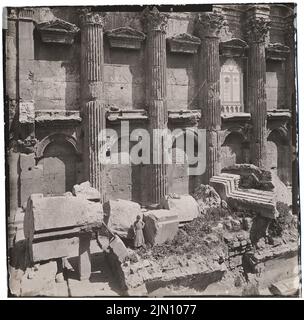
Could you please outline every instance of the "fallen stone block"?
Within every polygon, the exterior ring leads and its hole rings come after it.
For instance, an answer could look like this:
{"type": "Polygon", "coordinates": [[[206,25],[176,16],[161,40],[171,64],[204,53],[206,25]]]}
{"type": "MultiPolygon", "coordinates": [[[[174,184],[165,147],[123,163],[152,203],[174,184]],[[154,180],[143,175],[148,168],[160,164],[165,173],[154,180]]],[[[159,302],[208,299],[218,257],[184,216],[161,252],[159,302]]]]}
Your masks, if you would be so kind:
{"type": "Polygon", "coordinates": [[[104,222],[112,232],[117,234],[121,237],[126,238],[131,238],[132,236],[131,232],[133,223],[136,221],[137,214],[138,215],[142,216],[140,205],[138,203],[131,201],[119,199],[115,200],[110,200],[103,204],[103,208],[105,216],[104,217],[104,222]]]}
{"type": "Polygon", "coordinates": [[[95,201],[99,201],[100,199],[100,192],[96,189],[92,187],[89,181],[87,181],[80,184],[77,184],[73,186],[72,192],[74,196],[83,198],[88,200],[95,201]]]}
{"type": "Polygon", "coordinates": [[[200,212],[198,204],[196,201],[192,196],[188,195],[181,195],[174,197],[175,196],[166,195],[161,201],[160,205],[161,209],[165,209],[175,211],[178,215],[178,220],[181,222],[186,222],[191,221],[199,216],[200,212]]]}
{"type": "Polygon", "coordinates": [[[268,289],[273,295],[280,296],[294,296],[298,294],[300,284],[299,281],[298,277],[293,277],[291,278],[285,279],[271,284],[268,289]]]}
{"type": "Polygon", "coordinates": [[[145,221],[144,234],[145,240],[152,245],[159,245],[163,243],[168,240],[172,240],[177,233],[178,229],[179,219],[178,214],[172,210],[167,210],[161,209],[159,210],[155,210],[149,211],[144,214],[144,223],[145,221]]]}
{"type": "Polygon", "coordinates": [[[117,236],[114,237],[114,238],[110,240],[109,245],[110,249],[111,247],[111,252],[115,255],[120,263],[123,263],[125,259],[128,255],[129,253],[127,249],[121,239],[117,236]]]}
{"type": "Polygon", "coordinates": [[[217,208],[221,207],[221,198],[219,195],[212,186],[208,185],[205,185],[201,184],[195,191],[193,196],[194,198],[197,202],[201,213],[205,213],[207,209],[212,208],[217,208]]]}

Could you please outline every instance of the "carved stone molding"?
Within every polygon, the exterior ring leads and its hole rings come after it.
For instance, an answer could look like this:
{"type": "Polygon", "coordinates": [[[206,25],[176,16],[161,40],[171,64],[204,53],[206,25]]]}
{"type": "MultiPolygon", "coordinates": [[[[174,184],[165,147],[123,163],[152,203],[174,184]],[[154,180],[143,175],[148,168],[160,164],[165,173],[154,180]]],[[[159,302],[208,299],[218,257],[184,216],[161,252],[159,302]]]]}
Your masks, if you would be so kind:
{"type": "Polygon", "coordinates": [[[168,15],[163,13],[160,13],[156,7],[154,7],[151,11],[147,6],[144,11],[142,16],[145,32],[151,31],[152,30],[156,31],[160,31],[164,33],[166,32],[168,19],[168,15]]]}
{"type": "Polygon", "coordinates": [[[286,46],[280,43],[272,43],[274,44],[269,44],[267,48],[266,49],[266,58],[270,60],[285,60],[287,57],[290,51],[288,46],[286,46]]]}
{"type": "Polygon", "coordinates": [[[38,143],[36,149],[36,158],[42,158],[44,153],[45,148],[52,142],[59,143],[65,142],[71,144],[76,154],[76,155],[80,155],[80,152],[78,148],[76,139],[72,136],[67,135],[63,133],[54,133],[47,136],[38,143]]]}
{"type": "Polygon", "coordinates": [[[145,38],[145,34],[132,28],[128,27],[122,27],[120,28],[119,28],[107,31],[106,34],[109,40],[110,46],[113,48],[119,48],[136,49],[140,49],[141,45],[145,38]]]}
{"type": "Polygon", "coordinates": [[[96,12],[92,12],[88,9],[81,9],[80,11],[79,9],[80,15],[80,19],[81,25],[99,25],[102,27],[104,26],[105,20],[105,14],[100,13],[96,12]]]}
{"type": "Polygon", "coordinates": [[[219,34],[222,28],[227,24],[222,14],[216,12],[208,13],[205,12],[200,14],[199,15],[196,23],[197,33],[200,38],[209,37],[219,37],[219,34]]]}
{"type": "Polygon", "coordinates": [[[236,38],[232,38],[232,39],[222,42],[220,42],[220,54],[224,56],[231,57],[238,57],[245,56],[248,48],[248,46],[246,42],[240,39],[236,38]]]}
{"type": "Polygon", "coordinates": [[[270,26],[270,20],[262,17],[251,17],[247,22],[247,36],[249,41],[254,42],[265,42],[266,36],[269,30],[270,26]]]}
{"type": "Polygon", "coordinates": [[[60,19],[56,19],[54,20],[38,24],[36,26],[41,36],[42,41],[46,43],[56,43],[71,44],[74,42],[74,38],[77,33],[80,29],[75,25],[60,19]]]}
{"type": "Polygon", "coordinates": [[[187,33],[183,33],[175,36],[168,39],[169,48],[171,52],[180,53],[187,53],[192,54],[196,53],[199,46],[201,42],[199,38],[196,37],[187,33]]]}

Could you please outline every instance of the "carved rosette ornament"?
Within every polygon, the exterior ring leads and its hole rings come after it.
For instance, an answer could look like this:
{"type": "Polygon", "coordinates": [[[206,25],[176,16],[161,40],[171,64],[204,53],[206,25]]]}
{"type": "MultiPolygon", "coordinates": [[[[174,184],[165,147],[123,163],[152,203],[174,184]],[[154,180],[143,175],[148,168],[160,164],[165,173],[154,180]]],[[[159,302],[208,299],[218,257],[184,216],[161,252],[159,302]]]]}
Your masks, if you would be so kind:
{"type": "Polygon", "coordinates": [[[198,16],[197,23],[197,32],[200,38],[209,37],[218,37],[221,30],[226,24],[226,22],[223,15],[219,13],[213,12],[211,13],[202,13],[198,16]]]}
{"type": "Polygon", "coordinates": [[[152,31],[150,30],[160,31],[164,33],[165,33],[167,29],[168,15],[163,13],[160,13],[158,9],[155,6],[151,11],[147,6],[143,12],[143,20],[145,32],[152,31]]]}
{"type": "Polygon", "coordinates": [[[253,17],[248,20],[247,25],[247,36],[249,41],[258,43],[261,42],[265,42],[266,38],[266,36],[270,27],[270,21],[267,19],[260,17],[253,17]]]}

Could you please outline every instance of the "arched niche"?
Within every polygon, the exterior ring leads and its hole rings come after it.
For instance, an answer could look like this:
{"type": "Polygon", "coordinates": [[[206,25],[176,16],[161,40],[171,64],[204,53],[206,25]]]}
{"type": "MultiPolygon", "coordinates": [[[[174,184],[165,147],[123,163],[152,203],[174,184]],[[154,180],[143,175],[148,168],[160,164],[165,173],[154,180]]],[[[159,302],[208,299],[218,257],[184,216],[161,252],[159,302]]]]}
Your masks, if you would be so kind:
{"type": "Polygon", "coordinates": [[[47,137],[41,141],[37,148],[36,155],[38,159],[37,165],[43,169],[43,185],[42,189],[44,195],[60,195],[68,191],[72,191],[73,186],[78,183],[79,169],[79,152],[76,146],[76,140],[72,137],[61,134],[54,134],[47,137]]]}
{"type": "Polygon", "coordinates": [[[243,135],[239,132],[237,131],[233,131],[227,134],[221,147],[221,164],[222,168],[225,168],[231,166],[235,164],[245,163],[247,159],[246,158],[246,142],[243,135]]]}

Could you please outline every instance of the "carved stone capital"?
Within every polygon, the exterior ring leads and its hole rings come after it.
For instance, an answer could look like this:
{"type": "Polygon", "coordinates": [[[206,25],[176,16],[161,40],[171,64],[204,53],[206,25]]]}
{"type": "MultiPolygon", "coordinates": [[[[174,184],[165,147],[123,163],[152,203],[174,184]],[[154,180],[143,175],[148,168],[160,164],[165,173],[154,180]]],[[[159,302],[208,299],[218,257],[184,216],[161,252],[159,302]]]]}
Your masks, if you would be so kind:
{"type": "Polygon", "coordinates": [[[142,16],[145,32],[148,32],[153,30],[156,31],[161,31],[161,32],[165,33],[167,28],[168,16],[167,14],[160,13],[156,7],[155,7],[151,10],[147,7],[143,12],[142,16]]]}
{"type": "Polygon", "coordinates": [[[215,12],[210,13],[206,12],[207,13],[203,13],[199,14],[198,18],[196,23],[197,33],[200,38],[211,37],[219,37],[219,34],[221,30],[226,24],[226,22],[223,15],[219,13],[215,12]]]}
{"type": "Polygon", "coordinates": [[[266,36],[268,32],[270,25],[270,20],[266,19],[262,17],[253,17],[248,20],[247,25],[247,36],[249,41],[254,42],[265,42],[266,36]]]}
{"type": "Polygon", "coordinates": [[[103,14],[96,12],[92,12],[88,9],[82,9],[84,10],[80,10],[80,22],[82,26],[91,25],[98,25],[101,27],[103,27],[104,26],[105,14],[103,14]]]}

